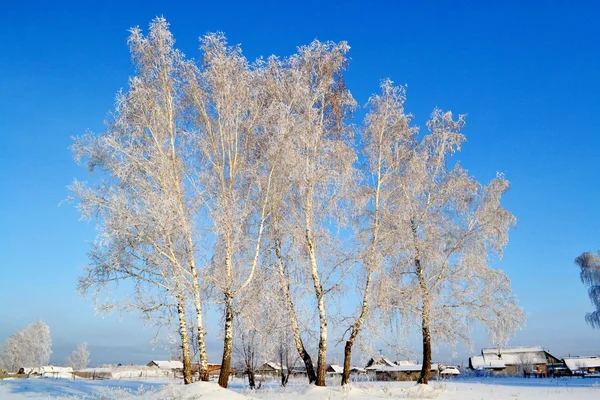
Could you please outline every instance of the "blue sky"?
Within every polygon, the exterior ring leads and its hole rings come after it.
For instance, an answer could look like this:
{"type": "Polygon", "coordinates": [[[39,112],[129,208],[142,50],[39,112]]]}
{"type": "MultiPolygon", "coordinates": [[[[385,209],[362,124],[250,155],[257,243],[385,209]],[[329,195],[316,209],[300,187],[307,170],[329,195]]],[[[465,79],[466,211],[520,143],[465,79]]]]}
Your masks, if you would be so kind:
{"type": "MultiPolygon", "coordinates": [[[[481,181],[491,180],[499,170],[513,183],[504,205],[519,218],[500,266],[510,276],[515,292],[530,318],[526,329],[518,333],[512,345],[542,345],[560,356],[600,354],[600,332],[585,325],[584,314],[592,308],[572,260],[583,251],[600,248],[600,178],[599,131],[600,101],[600,25],[597,21],[600,7],[596,2],[513,1],[395,2],[234,2],[222,5],[218,2],[108,2],[3,2],[0,30],[0,299],[0,340],[39,318],[50,324],[55,345],[53,361],[59,363],[81,340],[90,343],[92,362],[140,362],[165,355],[159,350],[151,354],[153,330],[131,316],[96,317],[90,300],[82,299],[75,292],[76,279],[86,259],[87,243],[94,239],[94,226],[80,222],[72,205],[58,205],[67,195],[66,187],[75,178],[86,179],[86,169],[75,165],[68,149],[72,137],[90,130],[101,131],[106,114],[113,108],[115,95],[132,73],[126,41],[128,27],[139,25],[145,29],[152,18],[163,14],[170,23],[179,48],[192,57],[198,57],[198,37],[209,31],[224,31],[231,43],[241,43],[247,58],[292,54],[296,47],[316,39],[349,41],[351,62],[347,77],[348,85],[358,102],[363,105],[383,77],[408,86],[407,108],[421,125],[435,106],[467,115],[466,144],[459,157],[464,166],[481,181]]],[[[211,358],[219,359],[220,354],[215,326],[208,341],[211,358]]],[[[475,348],[488,345],[482,334],[476,333],[475,348]]],[[[448,357],[441,349],[439,357],[448,357]]]]}

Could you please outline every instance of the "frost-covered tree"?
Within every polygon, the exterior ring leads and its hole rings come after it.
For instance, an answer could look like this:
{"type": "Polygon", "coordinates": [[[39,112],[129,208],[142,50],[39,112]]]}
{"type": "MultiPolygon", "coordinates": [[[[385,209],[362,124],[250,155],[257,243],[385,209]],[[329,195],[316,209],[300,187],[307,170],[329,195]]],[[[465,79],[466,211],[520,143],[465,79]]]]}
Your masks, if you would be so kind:
{"type": "Polygon", "coordinates": [[[585,252],[575,259],[575,263],[580,267],[580,276],[582,283],[588,286],[588,295],[595,309],[595,311],[586,314],[585,318],[587,323],[594,328],[600,328],[600,255],[589,252],[585,252]]]}
{"type": "Polygon", "coordinates": [[[355,278],[357,289],[362,298],[358,312],[348,330],[349,334],[345,344],[344,359],[344,368],[342,376],[342,385],[348,384],[350,375],[352,348],[370,314],[371,300],[375,280],[379,279],[382,265],[388,260],[390,252],[396,245],[389,234],[389,226],[396,217],[391,211],[396,194],[395,177],[400,173],[403,163],[410,153],[410,146],[406,143],[412,140],[414,129],[409,128],[410,116],[404,112],[405,90],[401,87],[394,87],[390,80],[385,80],[381,85],[381,94],[372,96],[367,105],[369,109],[362,132],[365,180],[358,197],[362,208],[357,229],[358,240],[361,245],[360,268],[355,278]]]}
{"type": "Polygon", "coordinates": [[[193,106],[192,114],[196,132],[194,146],[198,149],[200,168],[200,184],[212,234],[216,237],[212,249],[212,263],[207,275],[218,296],[218,301],[223,307],[223,353],[219,385],[227,388],[233,343],[233,323],[237,300],[253,279],[259,262],[272,176],[278,160],[277,147],[272,146],[268,136],[269,130],[264,120],[268,115],[268,100],[265,96],[261,64],[250,65],[243,55],[239,46],[229,46],[222,34],[209,34],[203,38],[201,48],[203,53],[202,66],[189,76],[189,89],[187,94],[193,106]]]}
{"type": "MultiPolygon", "coordinates": [[[[319,317],[316,385],[325,386],[325,376],[328,334],[327,299],[347,272],[347,255],[339,239],[340,228],[348,224],[349,218],[349,194],[353,189],[356,173],[354,166],[356,156],[352,143],[352,136],[347,120],[355,104],[354,100],[344,85],[343,73],[347,63],[346,54],[349,48],[345,42],[339,43],[313,41],[310,45],[300,47],[298,53],[286,60],[285,64],[290,74],[288,84],[293,96],[287,105],[293,114],[293,133],[285,143],[283,159],[287,167],[280,169],[285,172],[284,185],[280,185],[282,203],[279,211],[286,224],[279,223],[280,232],[285,228],[292,244],[298,247],[294,261],[299,267],[300,279],[307,279],[312,288],[312,301],[319,317]]],[[[296,345],[308,369],[312,368],[308,363],[307,352],[298,337],[298,330],[294,328],[296,345]]],[[[293,303],[288,298],[288,311],[293,316],[293,303]]],[[[291,281],[282,278],[284,288],[291,281]]],[[[285,277],[285,270],[280,276],[285,277]]]]}
{"type": "Polygon", "coordinates": [[[82,293],[94,292],[97,296],[123,281],[130,282],[134,294],[127,293],[106,307],[100,302],[100,310],[110,310],[113,306],[138,309],[146,314],[168,316],[174,309],[178,317],[184,365],[184,383],[192,383],[190,354],[187,333],[186,302],[189,297],[195,306],[199,345],[203,367],[207,365],[197,267],[195,220],[201,205],[201,196],[196,192],[192,138],[188,130],[184,116],[187,106],[183,88],[185,71],[191,67],[180,52],[174,48],[174,40],[164,19],[158,17],[150,25],[149,35],[144,36],[139,28],[132,28],[129,43],[137,75],[130,79],[128,89],[118,95],[116,109],[102,134],[88,134],[75,139],[73,150],[77,161],[85,160],[90,171],[98,171],[101,175],[90,185],[77,181],[71,187],[72,195],[84,219],[95,219],[99,229],[99,234],[89,254],[90,261],[78,285],[82,293]]]}
{"type": "Polygon", "coordinates": [[[52,342],[49,326],[42,321],[38,321],[8,337],[0,349],[0,363],[2,367],[9,371],[17,372],[21,368],[38,368],[48,364],[50,359],[52,342]]]}
{"type": "Polygon", "coordinates": [[[448,158],[461,148],[465,138],[461,132],[464,122],[462,115],[455,120],[450,112],[435,110],[427,124],[429,131],[420,141],[415,138],[406,142],[411,156],[401,161],[402,167],[394,179],[396,202],[388,206],[388,211],[395,213],[395,218],[388,220],[390,233],[397,244],[395,258],[383,284],[387,284],[392,305],[402,318],[402,324],[416,323],[422,336],[423,362],[419,383],[427,384],[430,376],[432,341],[454,344],[460,340],[469,342],[468,334],[474,322],[481,322],[486,327],[493,341],[503,343],[524,322],[524,316],[512,293],[509,280],[502,271],[492,268],[493,260],[501,257],[508,240],[509,229],[516,223],[515,217],[500,205],[501,196],[508,190],[509,182],[500,174],[486,186],[480,184],[459,164],[451,165],[448,158]]]}
{"type": "Polygon", "coordinates": [[[84,342],[78,345],[76,349],[66,358],[66,365],[72,367],[74,371],[86,368],[89,363],[89,359],[90,353],[88,350],[87,343],[84,342]]]}

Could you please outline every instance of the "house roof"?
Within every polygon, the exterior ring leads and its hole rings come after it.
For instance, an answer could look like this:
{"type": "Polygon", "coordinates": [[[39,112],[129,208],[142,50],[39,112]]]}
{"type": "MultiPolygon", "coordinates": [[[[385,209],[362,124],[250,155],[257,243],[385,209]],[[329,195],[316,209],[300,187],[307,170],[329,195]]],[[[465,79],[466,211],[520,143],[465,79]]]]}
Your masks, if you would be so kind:
{"type": "Polygon", "coordinates": [[[507,368],[505,364],[502,360],[492,359],[485,359],[484,356],[474,356],[469,358],[470,366],[474,369],[502,369],[507,368]]]}
{"type": "Polygon", "coordinates": [[[546,353],[541,346],[536,346],[532,347],[518,347],[496,348],[486,348],[482,349],[482,354],[485,364],[501,361],[505,365],[539,364],[546,364],[547,362],[546,353]]]}
{"type": "Polygon", "coordinates": [[[374,356],[367,364],[366,370],[375,370],[379,368],[379,366],[385,365],[389,366],[393,366],[397,365],[388,359],[382,356],[374,356]]]}
{"type": "MultiPolygon", "coordinates": [[[[379,372],[411,372],[420,371],[422,368],[422,364],[407,364],[403,365],[385,366],[379,366],[381,367],[375,371],[379,372]]],[[[432,371],[438,371],[438,363],[432,363],[431,368],[432,371]]]]}
{"type": "MultiPolygon", "coordinates": [[[[262,370],[269,369],[279,371],[283,368],[281,366],[279,363],[271,362],[266,362],[257,369],[262,370]]],[[[284,367],[283,367],[284,370],[288,368],[284,367]]]]}
{"type": "Polygon", "coordinates": [[[591,357],[576,357],[564,358],[564,362],[568,369],[572,371],[576,371],[582,368],[596,368],[600,367],[600,358],[595,356],[591,357]]]}
{"type": "Polygon", "coordinates": [[[338,373],[343,373],[343,367],[339,365],[335,364],[330,364],[332,365],[329,365],[328,369],[331,369],[331,372],[338,373]]]}
{"type": "Polygon", "coordinates": [[[451,366],[447,366],[441,370],[440,374],[445,375],[459,375],[461,374],[457,367],[451,366]]]}
{"type": "Polygon", "coordinates": [[[152,360],[149,364],[153,363],[157,365],[159,368],[164,369],[182,369],[184,364],[180,361],[174,361],[156,360],[152,360]]]}

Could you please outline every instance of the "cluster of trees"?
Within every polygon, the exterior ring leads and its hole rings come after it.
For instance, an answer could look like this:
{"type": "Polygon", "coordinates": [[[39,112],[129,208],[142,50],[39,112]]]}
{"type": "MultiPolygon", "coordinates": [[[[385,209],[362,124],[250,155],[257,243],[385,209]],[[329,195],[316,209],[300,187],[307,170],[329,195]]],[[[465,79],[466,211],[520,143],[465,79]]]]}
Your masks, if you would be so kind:
{"type": "Polygon", "coordinates": [[[523,323],[523,314],[512,295],[508,278],[490,264],[501,256],[516,218],[499,204],[510,184],[501,174],[484,186],[450,157],[462,148],[464,119],[436,109],[427,124],[427,134],[421,135],[404,109],[405,89],[385,80],[379,93],[369,99],[365,121],[358,130],[351,122],[356,103],[344,82],[348,44],[314,41],[291,56],[248,62],[239,46],[229,46],[223,34],[208,34],[201,39],[201,61],[195,62],[177,50],[165,19],[156,18],[145,36],[139,28],[132,28],[129,43],[136,74],[120,94],[104,132],[76,137],[73,149],[76,160],[99,172],[90,183],[75,181],[69,189],[84,219],[96,220],[99,230],[78,288],[82,294],[94,294],[100,310],[136,309],[155,322],[169,324],[173,316],[178,322],[185,383],[192,382],[191,353],[198,352],[203,379],[208,379],[204,314],[207,304],[217,304],[222,311],[223,356],[219,384],[226,388],[233,352],[237,352],[249,371],[257,361],[256,354],[269,354],[288,364],[296,356],[306,365],[309,382],[324,386],[327,352],[332,324],[340,328],[336,340],[345,341],[343,385],[348,382],[354,344],[366,345],[385,331],[403,335],[406,327],[416,327],[422,334],[424,363],[420,382],[428,383],[432,343],[467,341],[471,324],[479,320],[500,344],[523,323]]]}
{"type": "MultiPolygon", "coordinates": [[[[50,357],[52,353],[52,340],[49,327],[44,321],[37,321],[18,331],[6,339],[2,346],[0,346],[0,368],[10,372],[17,372],[22,369],[38,368],[49,365],[50,357]]],[[[82,343],[65,359],[65,364],[76,370],[84,368],[89,364],[89,353],[86,343],[82,343]]]]}
{"type": "Polygon", "coordinates": [[[47,324],[41,321],[37,321],[18,331],[7,339],[0,348],[0,367],[6,371],[17,372],[22,368],[38,368],[48,364],[50,359],[52,342],[49,328],[47,324]]]}

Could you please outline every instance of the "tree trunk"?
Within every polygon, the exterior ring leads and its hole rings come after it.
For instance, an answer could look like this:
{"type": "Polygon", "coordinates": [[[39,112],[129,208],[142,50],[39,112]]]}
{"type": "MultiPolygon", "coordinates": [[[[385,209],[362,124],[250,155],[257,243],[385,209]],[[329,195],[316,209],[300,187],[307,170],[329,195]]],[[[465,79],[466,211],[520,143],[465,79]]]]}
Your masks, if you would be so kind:
{"type": "Polygon", "coordinates": [[[308,227],[310,226],[308,218],[306,232],[307,248],[311,264],[311,270],[315,292],[318,304],[319,320],[319,337],[316,384],[318,386],[326,386],[325,378],[326,376],[326,363],[327,341],[327,322],[323,288],[320,280],[312,235],[312,233],[308,227]]]}
{"type": "Polygon", "coordinates": [[[233,321],[233,299],[229,293],[225,296],[225,308],[226,306],[225,315],[224,338],[224,344],[222,360],[220,373],[218,382],[221,387],[227,388],[228,384],[231,361],[233,337],[233,331],[232,327],[233,321]]]}
{"type": "Polygon", "coordinates": [[[290,319],[295,342],[297,350],[304,363],[307,373],[309,384],[315,383],[317,379],[313,364],[312,359],[306,350],[302,340],[295,310],[291,294],[290,286],[281,253],[281,245],[277,230],[276,231],[275,248],[278,261],[279,269],[286,305],[290,319]]]}
{"type": "Polygon", "coordinates": [[[324,316],[324,306],[322,298],[319,303],[320,325],[320,335],[318,351],[317,371],[317,375],[316,386],[326,386],[325,378],[326,376],[326,363],[327,341],[327,322],[324,316]]]}
{"type": "Polygon", "coordinates": [[[423,384],[427,384],[431,376],[431,356],[432,358],[431,349],[431,343],[429,326],[426,323],[424,318],[422,327],[423,345],[423,360],[421,373],[417,383],[423,384]]]}
{"type": "Polygon", "coordinates": [[[198,325],[198,330],[197,334],[198,338],[198,343],[200,354],[200,377],[202,381],[209,381],[208,365],[208,361],[205,343],[204,339],[205,333],[203,328],[202,315],[201,310],[197,312],[198,325]]]}
{"type": "Polygon", "coordinates": [[[344,385],[348,385],[349,383],[350,372],[351,366],[351,354],[353,343],[352,341],[348,340],[345,345],[344,354],[344,363],[343,367],[342,380],[341,384],[344,385]]]}
{"type": "Polygon", "coordinates": [[[430,302],[427,285],[423,271],[420,255],[421,255],[420,249],[418,245],[418,229],[415,223],[414,218],[411,221],[411,227],[415,249],[415,257],[414,262],[415,268],[415,272],[418,278],[422,303],[422,311],[421,316],[422,322],[421,326],[422,330],[423,354],[422,367],[420,375],[418,379],[418,384],[428,384],[431,374],[431,339],[429,323],[430,323],[430,302]]]}
{"type": "Polygon", "coordinates": [[[186,318],[185,313],[185,302],[182,295],[177,295],[177,310],[179,318],[179,323],[180,333],[182,344],[183,372],[184,380],[184,384],[190,384],[193,382],[193,378],[191,362],[191,357],[190,352],[188,335],[186,318]]]}
{"type": "Polygon", "coordinates": [[[249,384],[250,389],[253,389],[253,391],[256,387],[255,380],[255,376],[254,371],[250,368],[248,368],[247,371],[248,378],[249,384]]]}

